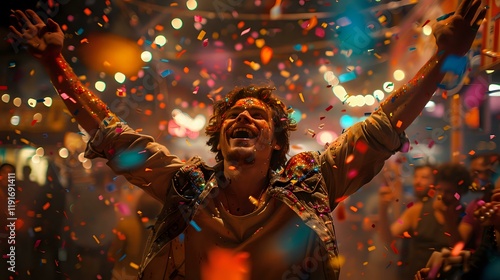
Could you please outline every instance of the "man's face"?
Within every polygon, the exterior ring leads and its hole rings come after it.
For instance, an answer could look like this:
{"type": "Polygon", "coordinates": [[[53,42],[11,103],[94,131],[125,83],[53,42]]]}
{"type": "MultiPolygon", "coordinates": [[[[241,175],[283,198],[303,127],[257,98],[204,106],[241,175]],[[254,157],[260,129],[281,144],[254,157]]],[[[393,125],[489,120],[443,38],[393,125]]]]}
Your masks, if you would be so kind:
{"type": "Polygon", "coordinates": [[[426,196],[428,192],[430,187],[433,183],[434,179],[434,176],[432,168],[428,167],[422,167],[417,169],[416,169],[413,176],[413,185],[415,194],[417,197],[421,197],[426,196]]]}
{"type": "Polygon", "coordinates": [[[452,184],[448,182],[447,182],[442,181],[437,183],[436,190],[436,194],[438,198],[438,199],[442,200],[443,203],[448,206],[457,204],[459,202],[460,196],[456,196],[458,190],[457,187],[452,184]]]}
{"type": "Polygon", "coordinates": [[[272,113],[269,107],[261,101],[255,98],[245,98],[237,101],[233,107],[224,114],[219,144],[218,147],[221,151],[225,161],[236,167],[237,164],[250,164],[257,163],[261,164],[268,160],[268,164],[275,144],[274,136],[274,126],[272,120],[272,113]]]}
{"type": "Polygon", "coordinates": [[[471,174],[474,181],[474,184],[478,187],[484,186],[485,185],[490,182],[491,178],[491,167],[484,158],[480,157],[471,161],[470,166],[471,174]]]}

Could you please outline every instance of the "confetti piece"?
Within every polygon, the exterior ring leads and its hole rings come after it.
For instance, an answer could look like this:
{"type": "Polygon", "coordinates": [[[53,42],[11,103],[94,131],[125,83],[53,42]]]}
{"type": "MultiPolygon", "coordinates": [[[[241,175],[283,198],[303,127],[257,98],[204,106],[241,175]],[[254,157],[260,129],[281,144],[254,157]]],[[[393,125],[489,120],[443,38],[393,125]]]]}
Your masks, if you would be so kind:
{"type": "Polygon", "coordinates": [[[406,230],[403,234],[404,237],[407,238],[411,238],[411,236],[406,230]]]}
{"type": "Polygon", "coordinates": [[[414,204],[414,202],[409,202],[406,207],[407,208],[409,208],[413,206],[414,204]]]}
{"type": "Polygon", "coordinates": [[[396,254],[398,254],[398,250],[396,246],[396,240],[393,240],[391,243],[390,248],[391,246],[392,251],[396,254]]]}
{"type": "Polygon", "coordinates": [[[207,33],[203,30],[201,30],[197,37],[197,39],[201,41],[204,37],[206,34],[207,33]]]}
{"type": "Polygon", "coordinates": [[[359,209],[354,206],[350,206],[350,210],[356,213],[358,210],[359,209]]]}
{"type": "Polygon", "coordinates": [[[426,20],[422,26],[423,27],[427,25],[430,21],[429,19],[427,20],[426,20]]]}
{"type": "Polygon", "coordinates": [[[89,8],[85,8],[83,12],[84,12],[85,15],[89,16],[93,13],[92,12],[89,8]]]}
{"type": "Polygon", "coordinates": [[[346,164],[348,164],[352,162],[354,158],[354,155],[352,154],[350,154],[345,161],[346,164]]]}
{"type": "Polygon", "coordinates": [[[50,208],[50,202],[48,202],[44,204],[42,208],[44,210],[48,210],[46,209],[50,208]]]}
{"type": "Polygon", "coordinates": [[[247,29],[242,31],[240,35],[241,36],[242,36],[250,32],[251,28],[247,28],[247,29]]]}
{"type": "Polygon", "coordinates": [[[94,235],[92,235],[92,236],[97,244],[100,244],[100,242],[98,238],[94,235]]]}
{"type": "Polygon", "coordinates": [[[458,241],[460,242],[457,242],[451,251],[451,256],[458,256],[464,247],[464,245],[465,245],[463,241],[458,241]]]}
{"type": "Polygon", "coordinates": [[[376,250],[376,246],[372,245],[374,246],[371,246],[367,248],[369,252],[376,250]]]}
{"type": "Polygon", "coordinates": [[[130,262],[129,266],[133,268],[134,269],[138,270],[139,269],[139,265],[133,262],[130,262]]]}
{"type": "Polygon", "coordinates": [[[401,120],[398,120],[396,124],[396,127],[399,128],[401,127],[403,123],[402,122],[401,120]]]}
{"type": "Polygon", "coordinates": [[[201,230],[201,229],[193,219],[192,221],[191,219],[190,224],[196,231],[200,232],[201,230]]]}
{"type": "Polygon", "coordinates": [[[329,106],[324,110],[329,111],[334,107],[331,105],[329,106]]]}
{"type": "Polygon", "coordinates": [[[252,204],[256,206],[258,206],[259,203],[258,200],[251,196],[249,196],[249,199],[252,204]]]}
{"type": "Polygon", "coordinates": [[[268,46],[264,46],[261,50],[260,54],[261,62],[265,65],[269,63],[272,58],[273,54],[273,50],[272,48],[268,46]]]}
{"type": "Polygon", "coordinates": [[[161,75],[162,78],[164,78],[170,75],[171,73],[172,75],[172,71],[168,69],[163,71],[162,71],[160,75],[161,75]]]}
{"type": "Polygon", "coordinates": [[[304,103],[305,102],[304,99],[303,94],[301,93],[299,93],[300,100],[304,103]]]}

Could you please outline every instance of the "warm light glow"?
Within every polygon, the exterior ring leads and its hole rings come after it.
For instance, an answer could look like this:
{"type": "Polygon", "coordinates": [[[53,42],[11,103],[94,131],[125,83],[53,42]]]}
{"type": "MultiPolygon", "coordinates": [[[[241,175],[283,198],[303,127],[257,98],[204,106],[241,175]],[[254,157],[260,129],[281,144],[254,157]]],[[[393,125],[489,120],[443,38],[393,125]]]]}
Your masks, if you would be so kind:
{"type": "Polygon", "coordinates": [[[384,83],[383,88],[385,92],[389,93],[393,91],[395,87],[393,82],[388,81],[384,83]]]}
{"type": "Polygon", "coordinates": [[[396,81],[401,81],[405,79],[405,72],[402,70],[399,69],[394,71],[393,76],[396,81]]]}
{"type": "Polygon", "coordinates": [[[87,160],[85,157],[83,152],[78,155],[78,160],[83,163],[86,159],[87,160]]]}
{"type": "Polygon", "coordinates": [[[69,156],[69,152],[66,148],[62,147],[64,148],[60,148],[58,152],[59,156],[62,158],[67,158],[69,156]]]}
{"type": "Polygon", "coordinates": [[[489,91],[492,92],[488,95],[491,96],[500,96],[500,85],[496,84],[490,84],[489,87],[489,91]]]}
{"type": "Polygon", "coordinates": [[[106,88],[106,86],[105,82],[101,81],[97,81],[94,86],[95,86],[96,90],[101,91],[99,92],[103,92],[106,88]]]}
{"type": "Polygon", "coordinates": [[[37,122],[41,122],[42,120],[42,114],[40,113],[35,113],[33,116],[33,120],[37,122]]]}
{"type": "Polygon", "coordinates": [[[117,82],[119,83],[123,83],[125,81],[126,77],[123,73],[119,72],[115,73],[114,77],[117,82]]]}
{"type": "Polygon", "coordinates": [[[20,107],[22,103],[22,102],[21,98],[17,97],[13,100],[13,104],[17,107],[20,107]]]}
{"type": "Polygon", "coordinates": [[[384,92],[381,90],[376,90],[373,92],[373,96],[379,101],[383,100],[385,96],[384,92]]]}
{"type": "Polygon", "coordinates": [[[4,103],[8,103],[10,99],[10,95],[6,93],[4,94],[3,94],[1,98],[4,103]]]}
{"type": "Polygon", "coordinates": [[[433,31],[431,26],[428,24],[429,25],[425,25],[422,29],[422,33],[427,36],[431,35],[433,31]]]}
{"type": "Polygon", "coordinates": [[[85,160],[82,164],[83,168],[88,170],[92,168],[92,161],[87,159],[85,159],[85,160]]]}
{"type": "Polygon", "coordinates": [[[37,103],[36,99],[30,98],[29,98],[27,102],[29,106],[33,108],[35,107],[37,103]]]}
{"type": "Polygon", "coordinates": [[[319,145],[326,145],[327,143],[331,143],[339,136],[334,133],[335,132],[329,131],[320,131],[317,135],[316,139],[319,145]]]}
{"type": "Polygon", "coordinates": [[[198,5],[196,0],[188,0],[186,3],[187,8],[190,10],[195,10],[197,8],[197,4],[198,5]]]}
{"type": "Polygon", "coordinates": [[[44,156],[44,148],[42,147],[40,147],[36,149],[35,153],[36,155],[41,157],[44,156]]]}
{"type": "Polygon", "coordinates": [[[425,109],[428,112],[434,112],[434,111],[436,107],[436,106],[435,102],[431,101],[430,101],[426,104],[425,109]]]}
{"type": "Polygon", "coordinates": [[[371,106],[375,104],[375,98],[371,95],[365,95],[364,97],[364,101],[366,105],[371,106]]]}
{"type": "Polygon", "coordinates": [[[155,38],[154,43],[159,46],[160,46],[160,47],[165,45],[167,42],[167,41],[166,37],[162,35],[159,35],[155,38]]]}
{"type": "Polygon", "coordinates": [[[152,56],[151,52],[147,51],[145,51],[141,53],[141,60],[145,62],[150,62],[152,60],[152,56]]]}
{"type": "Polygon", "coordinates": [[[36,164],[40,163],[40,157],[36,155],[34,155],[31,159],[32,162],[36,164]]]}
{"type": "Polygon", "coordinates": [[[10,123],[15,126],[19,125],[20,119],[20,117],[18,116],[12,116],[10,120],[10,123]]]}
{"type": "Polygon", "coordinates": [[[179,18],[174,18],[173,20],[172,18],[171,24],[174,29],[180,29],[183,25],[183,23],[181,19],[179,18]]]}
{"type": "Polygon", "coordinates": [[[347,93],[344,87],[340,85],[336,85],[338,86],[333,87],[333,91],[336,97],[340,99],[339,100],[343,102],[345,101],[347,97],[347,93]]]}
{"type": "Polygon", "coordinates": [[[53,101],[51,97],[45,97],[43,103],[46,107],[51,107],[53,101]]]}

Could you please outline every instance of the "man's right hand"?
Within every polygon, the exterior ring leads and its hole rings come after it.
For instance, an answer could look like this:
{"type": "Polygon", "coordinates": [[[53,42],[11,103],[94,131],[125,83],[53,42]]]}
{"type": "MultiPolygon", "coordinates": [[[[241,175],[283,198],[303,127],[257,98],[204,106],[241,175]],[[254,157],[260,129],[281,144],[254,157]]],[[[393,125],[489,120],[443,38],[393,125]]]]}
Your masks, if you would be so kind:
{"type": "Polygon", "coordinates": [[[14,34],[15,38],[21,42],[35,58],[41,60],[58,56],[61,52],[64,41],[64,34],[60,27],[56,22],[49,18],[46,23],[32,10],[27,10],[24,12],[20,10],[15,10],[11,16],[14,25],[9,26],[10,31],[14,34]]]}

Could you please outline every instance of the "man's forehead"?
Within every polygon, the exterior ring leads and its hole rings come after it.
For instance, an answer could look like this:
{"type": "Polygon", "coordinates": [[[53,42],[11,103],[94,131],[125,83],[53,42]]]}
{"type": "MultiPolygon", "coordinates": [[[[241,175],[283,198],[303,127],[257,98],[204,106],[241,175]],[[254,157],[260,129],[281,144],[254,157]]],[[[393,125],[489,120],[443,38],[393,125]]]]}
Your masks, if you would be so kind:
{"type": "Polygon", "coordinates": [[[234,105],[232,106],[233,108],[238,107],[259,107],[265,109],[269,108],[268,107],[267,104],[260,100],[256,98],[250,97],[246,97],[248,98],[243,98],[236,101],[234,105]]]}

